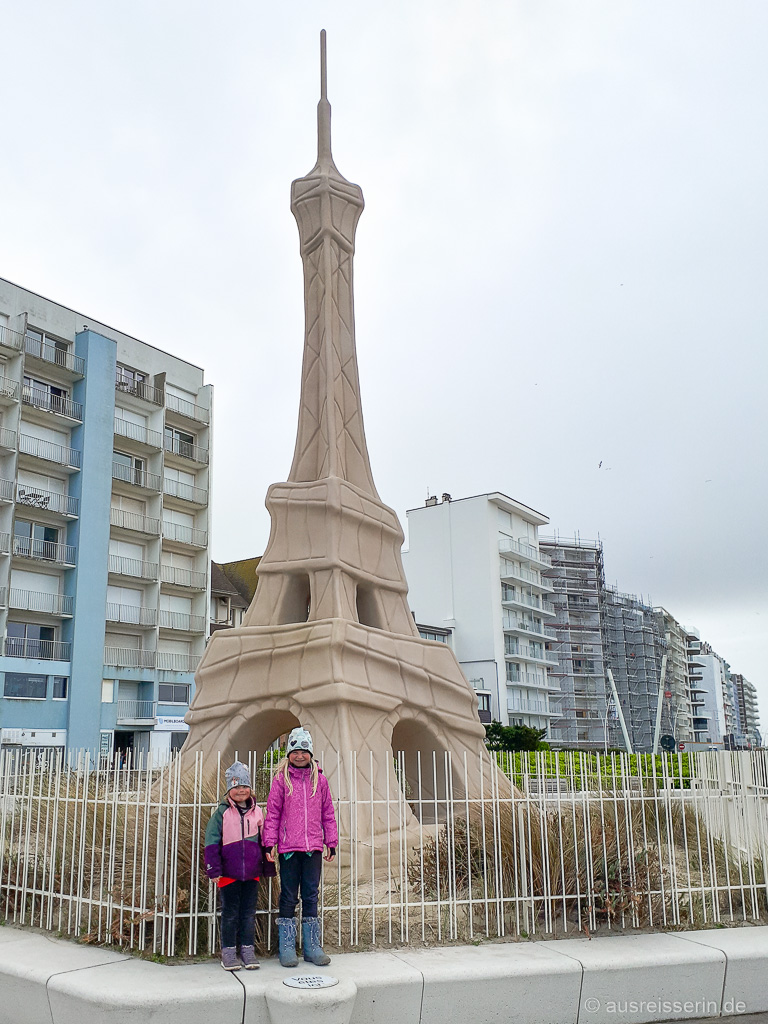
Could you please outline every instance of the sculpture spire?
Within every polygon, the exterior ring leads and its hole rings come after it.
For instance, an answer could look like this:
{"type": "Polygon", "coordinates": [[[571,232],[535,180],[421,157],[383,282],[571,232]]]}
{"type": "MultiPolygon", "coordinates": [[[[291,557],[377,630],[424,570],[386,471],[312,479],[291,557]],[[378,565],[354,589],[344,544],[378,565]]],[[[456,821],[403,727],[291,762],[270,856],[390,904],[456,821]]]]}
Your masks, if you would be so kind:
{"type": "Polygon", "coordinates": [[[363,427],[355,342],[353,296],[353,263],[355,228],[365,203],[360,187],[347,181],[336,168],[331,153],[331,108],[327,98],[327,70],[324,30],[321,34],[321,94],[318,106],[318,161],[308,175],[293,182],[291,208],[298,225],[304,273],[305,337],[299,418],[296,446],[289,481],[301,483],[336,476],[378,499],[370,467],[363,427]]]}

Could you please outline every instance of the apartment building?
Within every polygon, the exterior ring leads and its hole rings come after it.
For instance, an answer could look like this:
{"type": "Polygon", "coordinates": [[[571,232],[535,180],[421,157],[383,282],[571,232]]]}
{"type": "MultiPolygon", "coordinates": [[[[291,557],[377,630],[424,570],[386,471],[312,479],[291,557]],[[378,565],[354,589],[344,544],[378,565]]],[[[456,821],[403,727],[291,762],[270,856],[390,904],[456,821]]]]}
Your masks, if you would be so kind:
{"type": "Polygon", "coordinates": [[[539,550],[538,529],[549,522],[546,516],[498,492],[455,500],[448,494],[428,499],[425,506],[407,511],[408,549],[403,552],[403,562],[409,586],[409,601],[417,622],[431,624],[431,631],[451,631],[452,646],[467,678],[477,692],[479,712],[505,724],[521,724],[548,731],[555,713],[549,699],[560,690],[558,680],[549,674],[558,657],[544,646],[556,637],[550,626],[555,619],[555,609],[550,600],[554,585],[542,575],[550,566],[550,558],[539,550]]]}
{"type": "Polygon", "coordinates": [[[700,642],[695,653],[695,663],[698,669],[693,722],[694,738],[696,742],[718,747],[729,745],[736,730],[736,718],[733,703],[729,665],[708,643],[700,642]]]}
{"type": "Polygon", "coordinates": [[[141,753],[160,761],[183,742],[196,665],[203,651],[208,629],[211,393],[200,368],[0,278],[0,631],[2,635],[0,721],[2,745],[99,750],[102,755],[141,753]]]}
{"type": "Polygon", "coordinates": [[[661,634],[664,638],[667,658],[665,670],[662,702],[661,733],[673,736],[678,743],[682,742],[687,744],[694,740],[692,709],[688,661],[688,641],[692,634],[668,611],[662,607],[657,607],[654,611],[661,634]]]}
{"type": "Polygon", "coordinates": [[[735,729],[734,746],[739,749],[753,749],[761,746],[762,742],[759,728],[760,724],[756,689],[754,685],[741,674],[731,673],[731,682],[733,690],[734,709],[736,725],[735,729]]]}

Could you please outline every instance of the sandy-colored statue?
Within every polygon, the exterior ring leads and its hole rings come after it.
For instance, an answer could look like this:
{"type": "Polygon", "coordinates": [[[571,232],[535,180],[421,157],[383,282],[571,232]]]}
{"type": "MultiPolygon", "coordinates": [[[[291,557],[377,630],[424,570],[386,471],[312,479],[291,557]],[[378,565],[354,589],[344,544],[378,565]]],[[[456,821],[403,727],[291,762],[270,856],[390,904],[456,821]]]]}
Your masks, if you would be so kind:
{"type": "Polygon", "coordinates": [[[291,208],[298,224],[304,273],[305,337],[297,443],[288,481],[270,486],[266,502],[272,521],[270,538],[258,570],[259,586],[241,627],[214,633],[197,672],[195,698],[186,719],[190,726],[184,757],[203,752],[206,765],[214,766],[219,750],[225,759],[263,753],[276,738],[299,724],[309,729],[334,792],[392,799],[398,789],[392,752],[404,751],[407,776],[416,789],[417,753],[421,751],[421,791],[424,796],[442,791],[446,750],[458,767],[468,755],[476,779],[478,760],[484,756],[484,730],[478,718],[476,698],[448,645],[419,638],[407,601],[407,587],[400,554],[403,534],[395,512],[381,502],[373,481],[363,427],[355,343],[353,299],[353,257],[356,226],[364,205],[361,189],[341,176],[332,158],[323,33],[321,40],[321,97],[318,106],[318,160],[308,175],[293,182],[291,208]],[[433,752],[439,768],[432,777],[433,752]]]}

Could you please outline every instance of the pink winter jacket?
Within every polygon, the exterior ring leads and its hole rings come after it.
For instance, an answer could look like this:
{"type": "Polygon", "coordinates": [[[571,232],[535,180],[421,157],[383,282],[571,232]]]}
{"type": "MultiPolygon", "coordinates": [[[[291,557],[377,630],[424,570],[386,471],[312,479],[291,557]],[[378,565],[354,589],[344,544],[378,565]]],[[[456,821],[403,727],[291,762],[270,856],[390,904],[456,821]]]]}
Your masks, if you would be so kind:
{"type": "Polygon", "coordinates": [[[288,771],[293,787],[292,793],[288,791],[282,772],[275,776],[271,785],[261,839],[268,850],[277,844],[279,853],[322,850],[324,845],[335,848],[338,844],[338,834],[332,798],[327,780],[319,768],[317,789],[313,797],[310,769],[296,769],[289,764],[288,771]]]}

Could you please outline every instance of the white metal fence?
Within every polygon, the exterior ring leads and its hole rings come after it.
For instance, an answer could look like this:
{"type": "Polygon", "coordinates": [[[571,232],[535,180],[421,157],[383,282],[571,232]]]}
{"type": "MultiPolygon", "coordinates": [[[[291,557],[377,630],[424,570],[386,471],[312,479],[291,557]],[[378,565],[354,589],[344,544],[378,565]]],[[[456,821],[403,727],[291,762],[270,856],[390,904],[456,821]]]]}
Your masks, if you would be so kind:
{"type": "MultiPolygon", "coordinates": [[[[547,937],[628,928],[704,927],[718,923],[764,920],[768,905],[765,868],[768,843],[768,766],[763,752],[703,754],[654,758],[576,754],[498,755],[498,771],[466,757],[459,763],[444,754],[388,754],[387,791],[375,797],[364,779],[376,778],[373,752],[324,764],[333,786],[341,834],[337,861],[325,867],[320,906],[325,942],[331,948],[365,948],[402,943],[439,943],[505,936],[547,937]]],[[[203,874],[202,853],[204,827],[218,801],[216,782],[199,761],[182,769],[181,757],[158,769],[127,761],[119,767],[88,757],[6,750],[0,751],[0,918],[98,942],[173,956],[216,950],[216,890],[203,874]]],[[[263,949],[270,949],[279,883],[273,881],[261,886],[256,936],[263,949]]],[[[252,767],[257,798],[264,802],[276,761],[272,758],[252,767]]]]}

